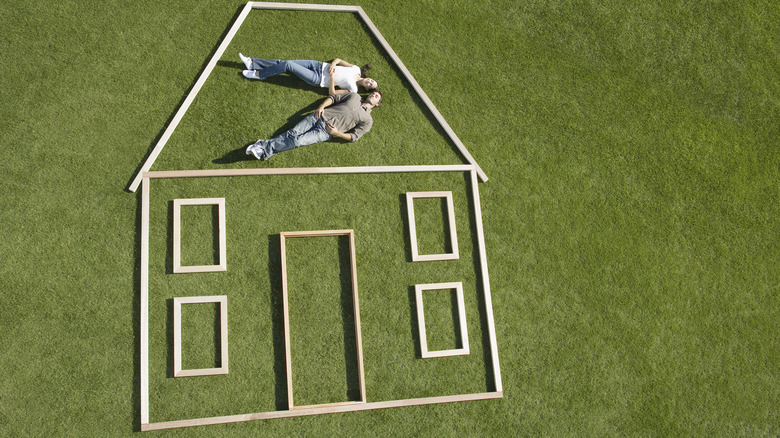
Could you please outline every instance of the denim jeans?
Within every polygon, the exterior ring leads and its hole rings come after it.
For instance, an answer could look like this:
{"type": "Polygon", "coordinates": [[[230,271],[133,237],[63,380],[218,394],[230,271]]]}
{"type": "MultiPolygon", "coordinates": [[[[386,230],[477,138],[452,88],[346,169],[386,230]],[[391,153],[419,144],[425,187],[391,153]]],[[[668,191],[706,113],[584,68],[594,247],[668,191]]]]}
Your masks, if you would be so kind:
{"type": "Polygon", "coordinates": [[[258,79],[264,80],[269,77],[285,73],[292,73],[307,83],[314,86],[320,86],[322,79],[322,69],[323,63],[319,61],[307,60],[288,60],[266,59],[252,58],[252,62],[251,69],[257,70],[258,79]]]}
{"type": "Polygon", "coordinates": [[[315,118],[314,114],[309,114],[291,129],[278,136],[268,140],[258,140],[252,148],[254,150],[260,147],[264,154],[264,158],[267,159],[279,152],[290,150],[298,147],[326,141],[331,137],[327,131],[325,123],[322,119],[315,118]]]}

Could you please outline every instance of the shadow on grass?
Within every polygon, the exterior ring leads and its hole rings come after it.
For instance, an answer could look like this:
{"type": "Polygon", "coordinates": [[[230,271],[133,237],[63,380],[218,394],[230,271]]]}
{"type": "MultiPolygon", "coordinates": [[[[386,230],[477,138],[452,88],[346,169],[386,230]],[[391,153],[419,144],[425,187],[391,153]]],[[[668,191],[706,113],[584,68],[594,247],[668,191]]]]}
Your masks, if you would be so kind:
{"type": "Polygon", "coordinates": [[[351,401],[361,401],[359,365],[357,343],[355,313],[355,305],[352,287],[351,254],[348,236],[339,236],[338,247],[340,266],[341,298],[342,310],[342,323],[345,349],[344,354],[347,388],[346,398],[351,401]]]}
{"type": "Polygon", "coordinates": [[[268,267],[271,296],[271,312],[275,384],[275,410],[287,410],[289,405],[287,394],[287,378],[284,321],[283,298],[281,284],[281,261],[280,238],[278,234],[268,236],[268,267]]]}
{"type": "Polygon", "coordinates": [[[456,339],[455,348],[459,349],[463,348],[464,344],[464,340],[461,336],[460,325],[466,323],[465,321],[461,321],[460,319],[457,295],[456,291],[453,288],[450,292],[451,315],[453,323],[452,327],[455,341],[456,339]]]}
{"type": "Polygon", "coordinates": [[[171,299],[166,299],[166,335],[167,345],[166,376],[169,378],[174,378],[174,356],[173,352],[174,348],[174,331],[173,310],[174,306],[172,297],[171,299]]]}
{"type": "Polygon", "coordinates": [[[417,313],[418,311],[416,303],[416,297],[415,286],[408,286],[408,296],[410,308],[410,335],[415,347],[415,358],[422,359],[422,351],[419,334],[420,332],[420,328],[418,322],[417,313]]]}
{"type": "Polygon", "coordinates": [[[399,203],[400,213],[403,225],[404,241],[405,242],[404,247],[405,251],[406,261],[412,262],[411,235],[410,230],[409,215],[406,198],[406,193],[399,194],[399,203]]]}
{"type": "Polygon", "coordinates": [[[173,212],[174,208],[173,203],[173,199],[167,202],[168,218],[166,228],[166,246],[165,269],[166,275],[173,274],[173,212]]]}
{"type": "Polygon", "coordinates": [[[230,164],[238,162],[245,161],[258,160],[252,155],[246,155],[246,148],[255,142],[251,142],[239,148],[229,152],[219,158],[212,160],[213,163],[218,164],[230,164]]]}

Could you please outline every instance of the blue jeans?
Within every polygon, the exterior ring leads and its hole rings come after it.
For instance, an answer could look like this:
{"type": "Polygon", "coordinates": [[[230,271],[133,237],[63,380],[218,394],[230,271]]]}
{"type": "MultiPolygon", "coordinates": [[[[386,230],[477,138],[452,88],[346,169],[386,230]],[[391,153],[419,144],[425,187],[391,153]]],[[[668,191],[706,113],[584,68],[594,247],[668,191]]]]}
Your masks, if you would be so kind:
{"type": "Polygon", "coordinates": [[[327,131],[325,123],[322,119],[315,118],[314,114],[310,114],[285,133],[268,140],[258,140],[252,148],[254,150],[261,149],[266,160],[277,153],[303,146],[326,141],[331,137],[327,131]]]}
{"type": "Polygon", "coordinates": [[[258,79],[264,80],[269,77],[285,73],[291,73],[297,76],[308,84],[319,87],[322,80],[322,69],[323,63],[319,61],[307,60],[288,60],[266,59],[252,58],[252,62],[251,69],[257,70],[258,79]]]}

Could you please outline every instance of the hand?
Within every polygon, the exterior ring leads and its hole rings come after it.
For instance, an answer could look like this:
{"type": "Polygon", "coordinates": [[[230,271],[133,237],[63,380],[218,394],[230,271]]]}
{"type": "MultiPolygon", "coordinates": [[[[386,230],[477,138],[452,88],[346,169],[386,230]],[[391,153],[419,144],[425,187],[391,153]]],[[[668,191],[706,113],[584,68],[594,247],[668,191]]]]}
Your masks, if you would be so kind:
{"type": "Polygon", "coordinates": [[[324,109],[319,107],[315,113],[315,117],[316,119],[320,119],[322,118],[324,113],[324,109]]]}
{"type": "Polygon", "coordinates": [[[330,65],[328,71],[329,74],[332,75],[334,74],[336,70],[336,66],[340,64],[341,60],[340,58],[335,58],[331,64],[330,65]]]}
{"type": "Polygon", "coordinates": [[[332,136],[339,136],[341,135],[340,131],[337,130],[334,125],[330,124],[327,124],[326,127],[327,132],[332,136]]]}

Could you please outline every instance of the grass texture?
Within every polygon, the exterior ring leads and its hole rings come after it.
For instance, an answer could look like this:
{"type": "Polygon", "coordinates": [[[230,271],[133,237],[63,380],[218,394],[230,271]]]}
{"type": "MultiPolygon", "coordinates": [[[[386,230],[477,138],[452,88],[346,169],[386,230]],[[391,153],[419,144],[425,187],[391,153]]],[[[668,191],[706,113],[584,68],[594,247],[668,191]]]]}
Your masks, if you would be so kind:
{"type": "MultiPolygon", "coordinates": [[[[489,177],[480,190],[505,398],[496,400],[263,421],[159,432],[167,436],[773,436],[780,434],[780,345],[777,341],[779,273],[780,90],[777,40],[780,9],[770,1],[638,2],[542,1],[360,1],[362,6],[489,177]]],[[[37,2],[11,0],[0,6],[0,141],[4,154],[0,169],[2,239],[0,243],[0,436],[127,436],[139,433],[139,325],[140,195],[125,190],[244,4],[238,1],[37,2]]],[[[152,189],[150,347],[152,421],[274,410],[285,402],[280,359],[278,232],[305,229],[355,228],[366,383],[371,401],[487,390],[484,325],[480,315],[468,183],[461,173],[460,174],[300,176],[156,181],[152,189]],[[229,291],[230,375],[170,379],[171,297],[218,294],[229,291]],[[170,275],[170,200],[181,197],[226,197],[229,272],[170,275]],[[457,358],[418,360],[413,284],[463,280],[471,355],[457,358]],[[404,192],[453,189],[460,254],[459,261],[410,263],[404,192]]],[[[152,169],[177,169],[424,164],[458,164],[463,162],[359,21],[350,15],[277,12],[251,13],[152,169]],[[238,50],[250,56],[371,62],[386,100],[374,113],[375,128],[357,143],[332,142],[285,152],[264,163],[243,159],[243,146],[293,123],[325,95],[291,78],[255,83],[241,78],[238,50]]],[[[296,399],[309,404],[355,398],[349,297],[345,295],[343,238],[291,241],[291,329],[299,345],[293,357],[296,399]]],[[[184,305],[184,366],[211,366],[218,361],[216,306],[184,305]]],[[[214,257],[214,211],[196,207],[186,211],[185,264],[209,263],[214,257]]],[[[446,290],[425,292],[430,347],[453,348],[455,319],[446,290]]],[[[436,201],[419,200],[420,249],[433,252],[449,246],[436,201]]]]}

